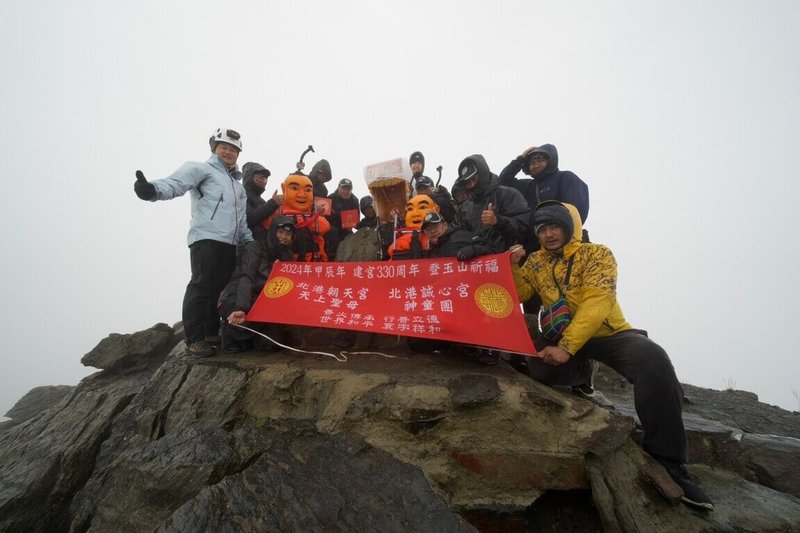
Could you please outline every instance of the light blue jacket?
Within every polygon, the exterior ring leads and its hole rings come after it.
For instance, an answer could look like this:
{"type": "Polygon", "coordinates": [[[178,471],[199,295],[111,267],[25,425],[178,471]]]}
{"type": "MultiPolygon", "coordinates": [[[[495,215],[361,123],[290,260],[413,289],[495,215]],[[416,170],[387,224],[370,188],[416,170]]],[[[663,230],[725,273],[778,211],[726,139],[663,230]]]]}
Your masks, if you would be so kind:
{"type": "Polygon", "coordinates": [[[229,172],[217,155],[212,155],[207,162],[186,162],[176,171],[164,179],[152,181],[156,191],[156,200],[169,200],[189,192],[191,196],[191,220],[187,240],[189,245],[200,240],[209,239],[235,245],[242,244],[254,240],[246,222],[246,193],[241,183],[242,174],[237,167],[229,172]]]}

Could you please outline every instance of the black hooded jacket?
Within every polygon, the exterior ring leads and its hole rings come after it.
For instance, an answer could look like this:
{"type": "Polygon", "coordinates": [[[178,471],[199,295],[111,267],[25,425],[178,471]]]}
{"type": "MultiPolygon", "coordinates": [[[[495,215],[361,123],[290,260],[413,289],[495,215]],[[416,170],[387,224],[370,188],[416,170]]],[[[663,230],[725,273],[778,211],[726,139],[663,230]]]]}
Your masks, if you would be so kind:
{"type": "Polygon", "coordinates": [[[459,169],[468,161],[472,161],[477,168],[477,184],[469,193],[469,197],[460,207],[460,219],[464,228],[481,238],[498,253],[505,251],[513,244],[523,242],[529,229],[530,210],[525,199],[519,191],[509,187],[501,186],[498,177],[490,172],[488,165],[482,155],[476,154],[463,159],[459,169]],[[498,223],[494,226],[484,226],[481,220],[481,215],[491,202],[498,223]]]}
{"type": "Polygon", "coordinates": [[[362,217],[356,226],[356,230],[366,227],[376,227],[378,224],[377,215],[374,209],[374,202],[371,195],[366,195],[359,200],[359,209],[362,217]],[[368,206],[373,207],[373,216],[369,217],[366,216],[365,209],[368,206]]]}
{"type": "Polygon", "coordinates": [[[280,244],[276,235],[278,224],[272,224],[266,238],[266,249],[263,242],[253,241],[237,247],[237,263],[232,277],[220,294],[220,307],[225,309],[226,313],[238,310],[248,312],[254,303],[269,276],[273,265],[276,260],[293,261],[293,254],[291,248],[280,244]]]}
{"type": "Polygon", "coordinates": [[[573,204],[579,212],[582,224],[587,220],[589,208],[589,196],[588,187],[574,172],[558,170],[559,161],[557,148],[551,144],[543,144],[537,151],[547,153],[549,160],[546,169],[532,178],[519,179],[516,177],[520,170],[527,174],[527,162],[522,156],[518,156],[507,165],[499,175],[501,185],[512,187],[520,191],[532,209],[542,201],[553,200],[573,204]]]}
{"type": "Polygon", "coordinates": [[[246,210],[247,224],[253,235],[254,240],[258,241],[264,246],[267,232],[262,223],[273,214],[280,205],[271,198],[265,201],[262,197],[265,189],[258,187],[253,180],[254,174],[257,172],[265,174],[269,177],[270,173],[265,167],[258,163],[252,162],[248,162],[242,167],[243,177],[243,185],[247,195],[247,203],[246,210]]]}
{"type": "Polygon", "coordinates": [[[324,182],[320,180],[318,175],[319,171],[326,172],[332,181],[333,177],[330,165],[326,159],[319,159],[313,166],[308,176],[312,181],[315,197],[319,197],[324,198],[328,197],[328,189],[324,182]]]}
{"type": "Polygon", "coordinates": [[[481,239],[473,236],[471,232],[459,228],[449,224],[447,229],[437,240],[436,246],[431,244],[427,257],[433,258],[454,257],[459,257],[459,252],[468,258],[495,253],[497,251],[490,247],[481,239]]]}

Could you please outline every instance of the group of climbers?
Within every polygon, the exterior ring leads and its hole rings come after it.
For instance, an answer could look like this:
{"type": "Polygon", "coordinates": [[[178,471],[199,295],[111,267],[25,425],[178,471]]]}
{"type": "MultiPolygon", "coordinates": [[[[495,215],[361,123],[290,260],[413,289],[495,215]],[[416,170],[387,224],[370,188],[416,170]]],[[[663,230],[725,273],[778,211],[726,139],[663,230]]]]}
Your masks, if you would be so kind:
{"type": "MultiPolygon", "coordinates": [[[[462,262],[484,254],[508,252],[520,302],[535,302],[533,311],[540,311],[541,332],[535,337],[537,356],[511,359],[512,366],[544,384],[566,386],[588,397],[594,393],[592,378],[599,360],[617,371],[633,384],[635,405],[644,430],[643,448],[659,461],[683,491],[686,504],[710,511],[714,504],[682,467],[687,460],[686,438],[681,413],[682,391],[667,353],[641,330],[633,329],[625,319],[616,298],[616,261],[607,246],[590,243],[583,227],[589,208],[588,187],[576,174],[558,169],[558,152],[551,143],[528,148],[510,162],[497,177],[480,153],[462,159],[451,192],[424,174],[425,160],[421,152],[414,152],[409,159],[412,175],[404,227],[388,249],[389,258],[455,257],[462,262]],[[520,170],[531,178],[516,178],[520,170]]],[[[360,200],[352,194],[352,182],[345,177],[330,196],[325,184],[332,179],[330,163],[323,159],[316,163],[308,176],[299,171],[288,176],[268,201],[261,198],[271,172],[258,163],[246,163],[243,176],[236,163],[243,146],[238,132],[220,127],[209,139],[212,155],[205,163],[189,162],[164,179],[148,182],[141,171],[136,171],[135,192],[144,201],[168,200],[189,192],[193,209],[189,233],[191,276],[183,301],[183,318],[188,354],[204,358],[216,353],[211,343],[222,333],[223,349],[233,353],[247,348],[252,339],[230,326],[242,325],[275,260],[323,261],[336,259],[338,246],[362,232],[379,232],[374,201],[368,196],[360,200]]],[[[410,340],[410,349],[436,350],[438,341],[410,340]]],[[[496,363],[501,355],[493,350],[482,350],[483,363],[496,363]]],[[[337,339],[348,345],[355,340],[351,332],[344,332],[337,339]]]]}

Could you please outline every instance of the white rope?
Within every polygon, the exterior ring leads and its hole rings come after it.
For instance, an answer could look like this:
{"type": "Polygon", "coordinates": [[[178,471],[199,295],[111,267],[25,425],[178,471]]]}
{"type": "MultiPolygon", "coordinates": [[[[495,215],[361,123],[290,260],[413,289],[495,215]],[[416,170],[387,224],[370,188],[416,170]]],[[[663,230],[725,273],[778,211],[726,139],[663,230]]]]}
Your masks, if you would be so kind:
{"type": "Polygon", "coordinates": [[[322,355],[334,358],[337,362],[347,362],[347,352],[342,351],[339,355],[325,352],[311,351],[307,351],[291,347],[280,343],[260,332],[245,326],[236,324],[230,324],[230,325],[249,331],[262,337],[275,344],[276,345],[289,350],[300,353],[322,355]]]}
{"type": "Polygon", "coordinates": [[[370,351],[350,352],[346,351],[342,351],[341,354],[346,356],[347,355],[379,355],[386,358],[392,358],[409,359],[406,357],[386,354],[381,352],[370,351]]]}

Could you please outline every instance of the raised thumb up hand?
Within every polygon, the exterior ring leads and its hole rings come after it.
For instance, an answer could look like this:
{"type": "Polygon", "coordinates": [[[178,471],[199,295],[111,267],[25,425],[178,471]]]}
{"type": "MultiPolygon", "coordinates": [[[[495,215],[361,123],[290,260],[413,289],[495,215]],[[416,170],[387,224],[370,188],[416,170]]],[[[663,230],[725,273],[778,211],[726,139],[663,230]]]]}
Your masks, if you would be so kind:
{"type": "Polygon", "coordinates": [[[493,204],[490,202],[487,206],[486,210],[483,211],[481,215],[481,220],[484,225],[489,226],[493,226],[497,224],[497,218],[494,212],[493,204]]]}
{"type": "Polygon", "coordinates": [[[134,184],[134,190],[137,196],[141,199],[147,201],[155,199],[156,195],[156,191],[155,186],[147,181],[142,171],[137,169],[136,174],[136,180],[134,184]]]}

